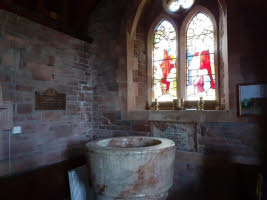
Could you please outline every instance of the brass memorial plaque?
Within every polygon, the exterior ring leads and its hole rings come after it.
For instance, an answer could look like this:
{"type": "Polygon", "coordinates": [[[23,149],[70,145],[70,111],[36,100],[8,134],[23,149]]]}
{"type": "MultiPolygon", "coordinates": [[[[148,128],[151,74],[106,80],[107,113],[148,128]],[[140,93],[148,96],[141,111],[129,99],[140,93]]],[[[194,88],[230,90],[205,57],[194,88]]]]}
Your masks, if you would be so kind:
{"type": "Polygon", "coordinates": [[[66,106],[66,94],[63,94],[59,93],[54,89],[49,89],[47,90],[41,94],[40,95],[37,91],[35,94],[35,98],[36,100],[35,109],[38,110],[65,110],[66,106]]]}

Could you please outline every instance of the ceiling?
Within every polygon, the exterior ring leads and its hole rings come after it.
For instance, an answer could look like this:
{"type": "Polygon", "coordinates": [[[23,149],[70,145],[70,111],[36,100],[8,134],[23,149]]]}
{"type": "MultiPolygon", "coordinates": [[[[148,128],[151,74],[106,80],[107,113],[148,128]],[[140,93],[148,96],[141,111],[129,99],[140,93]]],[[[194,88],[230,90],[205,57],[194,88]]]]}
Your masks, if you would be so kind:
{"type": "Polygon", "coordinates": [[[88,23],[88,19],[90,14],[101,0],[0,0],[0,9],[4,9],[37,22],[50,27],[59,31],[64,32],[80,39],[90,42],[92,42],[92,38],[88,37],[87,31],[88,23]]]}

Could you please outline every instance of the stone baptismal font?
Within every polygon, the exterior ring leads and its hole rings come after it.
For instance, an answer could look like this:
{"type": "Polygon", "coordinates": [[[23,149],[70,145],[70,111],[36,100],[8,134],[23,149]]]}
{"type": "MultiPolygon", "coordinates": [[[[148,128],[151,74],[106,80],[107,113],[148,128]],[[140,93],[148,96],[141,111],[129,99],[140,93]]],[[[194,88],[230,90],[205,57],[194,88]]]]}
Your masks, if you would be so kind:
{"type": "Polygon", "coordinates": [[[111,200],[115,199],[126,200],[163,200],[167,198],[169,190],[173,183],[173,177],[175,154],[175,145],[173,141],[164,138],[144,137],[115,137],[117,138],[102,139],[90,142],[86,144],[86,154],[88,162],[89,172],[89,179],[97,195],[97,200],[111,200]]]}

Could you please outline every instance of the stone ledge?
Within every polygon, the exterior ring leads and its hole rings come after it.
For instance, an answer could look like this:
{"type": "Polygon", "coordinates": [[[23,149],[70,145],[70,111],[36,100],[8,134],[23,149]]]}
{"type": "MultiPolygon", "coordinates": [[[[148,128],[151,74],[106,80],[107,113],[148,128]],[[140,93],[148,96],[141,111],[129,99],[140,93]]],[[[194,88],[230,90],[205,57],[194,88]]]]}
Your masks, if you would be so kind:
{"type": "MultiPolygon", "coordinates": [[[[208,164],[212,165],[216,165],[216,156],[214,155],[205,155],[202,153],[194,152],[190,152],[180,151],[176,150],[175,162],[181,162],[199,165],[202,165],[204,160],[206,163],[208,160],[208,164]]],[[[238,164],[251,165],[255,166],[259,166],[260,165],[260,161],[258,158],[254,158],[241,156],[237,156],[233,155],[232,162],[238,164]]]]}
{"type": "Polygon", "coordinates": [[[158,121],[165,121],[186,122],[193,122],[197,123],[206,122],[247,122],[247,118],[238,118],[236,114],[236,113],[231,112],[222,110],[215,110],[217,111],[207,110],[202,111],[196,110],[173,110],[165,111],[162,110],[158,111],[130,111],[125,115],[124,116],[124,120],[137,120],[158,121]]]}

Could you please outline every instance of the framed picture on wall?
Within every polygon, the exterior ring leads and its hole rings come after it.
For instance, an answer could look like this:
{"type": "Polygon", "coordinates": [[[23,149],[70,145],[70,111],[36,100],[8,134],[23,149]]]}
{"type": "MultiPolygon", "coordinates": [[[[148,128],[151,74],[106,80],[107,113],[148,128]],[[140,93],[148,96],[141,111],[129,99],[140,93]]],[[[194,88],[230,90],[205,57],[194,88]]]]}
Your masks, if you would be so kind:
{"type": "Polygon", "coordinates": [[[263,115],[266,110],[265,111],[267,104],[267,83],[262,83],[264,84],[242,84],[238,85],[239,99],[239,116],[262,115],[263,115]]]}

